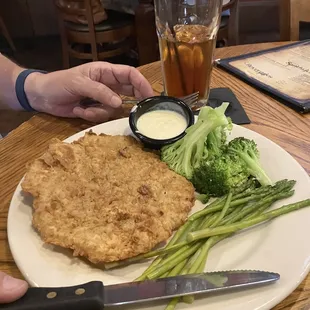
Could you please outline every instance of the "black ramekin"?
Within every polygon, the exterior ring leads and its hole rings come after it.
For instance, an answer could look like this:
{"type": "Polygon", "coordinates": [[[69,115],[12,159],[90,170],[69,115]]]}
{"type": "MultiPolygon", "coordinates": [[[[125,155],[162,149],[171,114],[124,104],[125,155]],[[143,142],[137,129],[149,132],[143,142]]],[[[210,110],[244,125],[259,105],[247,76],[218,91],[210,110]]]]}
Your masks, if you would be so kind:
{"type": "Polygon", "coordinates": [[[129,124],[131,129],[133,133],[147,148],[160,149],[162,146],[170,144],[180,139],[186,134],[185,131],[177,136],[167,139],[159,140],[150,138],[140,133],[137,128],[137,122],[140,116],[147,112],[150,112],[156,110],[167,110],[176,112],[182,115],[186,119],[187,123],[187,128],[194,124],[194,116],[193,112],[186,103],[179,99],[173,97],[163,96],[154,96],[141,101],[135,106],[132,109],[129,116],[129,124]]]}

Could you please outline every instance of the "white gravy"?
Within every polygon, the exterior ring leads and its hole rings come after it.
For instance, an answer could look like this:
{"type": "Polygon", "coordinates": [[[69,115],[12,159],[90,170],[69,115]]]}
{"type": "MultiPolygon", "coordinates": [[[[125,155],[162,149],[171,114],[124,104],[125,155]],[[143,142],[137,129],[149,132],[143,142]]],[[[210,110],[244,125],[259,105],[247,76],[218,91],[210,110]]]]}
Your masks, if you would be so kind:
{"type": "Polygon", "coordinates": [[[186,119],[180,114],[176,112],[172,111],[164,110],[157,110],[148,112],[140,116],[137,122],[137,128],[140,133],[150,138],[161,140],[172,138],[177,136],[183,132],[186,129],[187,125],[186,119]]]}

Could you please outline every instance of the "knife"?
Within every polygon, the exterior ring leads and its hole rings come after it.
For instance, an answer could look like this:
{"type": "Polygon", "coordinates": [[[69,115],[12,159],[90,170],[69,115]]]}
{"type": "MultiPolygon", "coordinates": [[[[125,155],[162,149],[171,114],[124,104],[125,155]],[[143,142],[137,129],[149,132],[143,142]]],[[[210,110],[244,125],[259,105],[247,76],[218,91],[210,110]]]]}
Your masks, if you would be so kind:
{"type": "Polygon", "coordinates": [[[99,281],[95,281],[71,287],[53,287],[29,288],[26,294],[20,299],[12,303],[0,305],[0,309],[17,310],[101,310],[105,307],[130,304],[196,294],[227,291],[230,290],[247,288],[279,281],[280,275],[276,273],[263,271],[241,270],[242,271],[224,271],[185,275],[138,282],[134,282],[105,286],[99,281]]]}

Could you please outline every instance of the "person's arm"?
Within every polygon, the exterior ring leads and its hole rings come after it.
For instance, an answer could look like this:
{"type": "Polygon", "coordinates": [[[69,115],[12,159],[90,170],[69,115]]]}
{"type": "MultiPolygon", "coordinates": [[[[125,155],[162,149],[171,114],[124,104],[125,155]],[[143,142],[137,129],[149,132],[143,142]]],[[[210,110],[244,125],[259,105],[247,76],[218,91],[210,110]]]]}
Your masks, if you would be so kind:
{"type": "Polygon", "coordinates": [[[8,109],[23,110],[19,103],[16,96],[15,89],[15,82],[18,76],[24,69],[20,67],[0,53],[0,108],[5,109],[4,108],[8,109]]]}
{"type": "MultiPolygon", "coordinates": [[[[154,95],[151,85],[137,69],[129,66],[112,64],[105,62],[98,61],[84,64],[70,69],[57,71],[49,73],[32,72],[25,78],[24,89],[26,97],[31,108],[37,111],[63,117],[79,117],[94,122],[100,122],[108,120],[114,117],[122,108],[122,101],[119,95],[134,96],[138,99],[143,99],[154,95]],[[80,105],[80,101],[86,97],[93,99],[102,104],[100,108],[90,107],[83,109],[80,105]]],[[[0,106],[22,111],[22,109],[15,92],[15,85],[19,74],[25,69],[17,65],[0,54],[0,106]]]]}

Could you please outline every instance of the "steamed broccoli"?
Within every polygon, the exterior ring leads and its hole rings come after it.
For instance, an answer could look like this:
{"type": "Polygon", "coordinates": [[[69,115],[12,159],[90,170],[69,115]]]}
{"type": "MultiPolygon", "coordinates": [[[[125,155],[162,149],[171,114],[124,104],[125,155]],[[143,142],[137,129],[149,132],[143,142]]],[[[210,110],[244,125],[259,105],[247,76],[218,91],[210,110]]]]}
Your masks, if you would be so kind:
{"type": "Polygon", "coordinates": [[[232,122],[230,118],[227,118],[228,122],[228,124],[224,126],[220,126],[216,128],[212,131],[209,134],[206,141],[206,147],[205,149],[208,155],[208,159],[213,156],[217,156],[221,154],[223,146],[225,146],[227,141],[227,132],[232,130],[232,122]]]}
{"type": "Polygon", "coordinates": [[[221,130],[215,133],[214,141],[218,141],[219,137],[223,140],[223,135],[221,131],[232,122],[224,115],[229,103],[224,103],[219,107],[214,109],[210,107],[205,107],[201,108],[197,121],[194,125],[190,126],[186,131],[186,135],[181,139],[172,144],[165,146],[161,149],[161,157],[162,161],[166,162],[171,169],[190,180],[192,177],[194,169],[200,166],[201,162],[208,158],[208,142],[207,144],[208,135],[217,128],[221,130]]]}
{"type": "Polygon", "coordinates": [[[202,194],[209,194],[207,195],[218,197],[223,195],[234,189],[246,184],[250,175],[244,162],[237,156],[231,155],[226,153],[222,153],[218,156],[215,156],[209,160],[205,161],[198,167],[194,171],[191,181],[198,192],[202,194]]]}
{"type": "Polygon", "coordinates": [[[254,176],[261,185],[263,186],[272,184],[272,182],[263,169],[260,164],[259,159],[259,152],[256,143],[252,140],[247,139],[243,137],[239,137],[234,139],[228,143],[226,151],[228,154],[237,155],[243,160],[250,175],[254,176]]]}
{"type": "MultiPolygon", "coordinates": [[[[222,146],[221,139],[218,138],[217,133],[215,130],[209,133],[206,143],[206,148],[208,151],[208,157],[217,156],[221,154],[222,150],[221,151],[222,146]]],[[[223,128],[219,128],[220,130],[223,128]]]]}
{"type": "Polygon", "coordinates": [[[200,201],[200,202],[204,204],[208,203],[209,199],[210,201],[210,196],[207,194],[198,194],[197,196],[196,194],[196,199],[200,201]]]}
{"type": "Polygon", "coordinates": [[[258,181],[260,185],[269,185],[273,184],[260,165],[259,160],[259,152],[257,148],[256,143],[252,140],[247,139],[243,137],[238,137],[229,142],[228,144],[219,150],[219,154],[203,162],[200,166],[195,169],[191,180],[194,186],[199,193],[219,197],[231,191],[238,190],[248,182],[249,178],[253,177],[258,181]]]}

